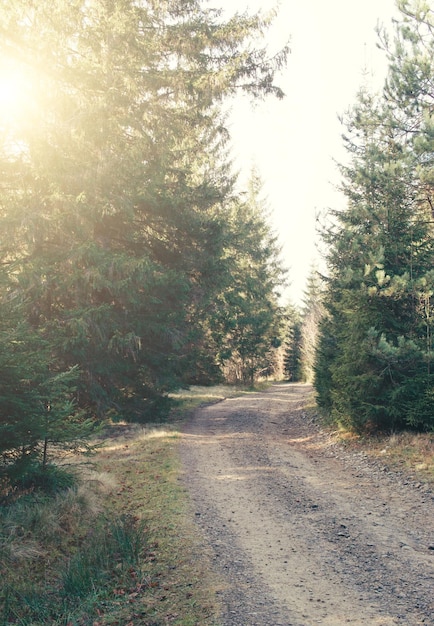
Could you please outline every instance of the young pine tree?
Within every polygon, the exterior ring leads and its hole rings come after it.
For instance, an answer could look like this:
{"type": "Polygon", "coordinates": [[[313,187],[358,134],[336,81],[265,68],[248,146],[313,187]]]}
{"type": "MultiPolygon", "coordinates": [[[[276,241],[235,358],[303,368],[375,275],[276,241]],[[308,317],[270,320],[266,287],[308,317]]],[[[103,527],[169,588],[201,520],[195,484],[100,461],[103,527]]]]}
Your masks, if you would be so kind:
{"type": "Polygon", "coordinates": [[[303,367],[302,358],[302,317],[300,312],[294,305],[288,305],[286,310],[287,330],[287,335],[285,341],[284,370],[287,380],[294,382],[298,382],[302,380],[302,371],[303,367]]]}

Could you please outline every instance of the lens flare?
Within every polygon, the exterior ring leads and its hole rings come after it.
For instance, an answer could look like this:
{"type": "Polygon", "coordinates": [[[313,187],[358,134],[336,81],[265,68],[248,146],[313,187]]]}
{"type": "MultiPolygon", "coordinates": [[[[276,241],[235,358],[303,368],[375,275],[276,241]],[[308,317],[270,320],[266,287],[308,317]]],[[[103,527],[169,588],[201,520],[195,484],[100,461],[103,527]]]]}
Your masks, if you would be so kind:
{"type": "Polygon", "coordinates": [[[22,110],[26,101],[26,97],[27,87],[25,78],[23,74],[17,73],[10,70],[8,71],[2,70],[4,71],[0,71],[0,114],[2,118],[15,118],[22,110]]]}

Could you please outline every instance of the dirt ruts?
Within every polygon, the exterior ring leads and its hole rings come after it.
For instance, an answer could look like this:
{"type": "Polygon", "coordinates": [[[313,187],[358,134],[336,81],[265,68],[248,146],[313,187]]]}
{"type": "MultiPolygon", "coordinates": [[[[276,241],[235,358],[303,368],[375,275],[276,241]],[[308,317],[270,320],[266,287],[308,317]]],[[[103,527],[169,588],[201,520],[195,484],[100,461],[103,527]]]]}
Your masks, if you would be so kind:
{"type": "Polygon", "coordinates": [[[242,396],[199,409],[185,428],[180,446],[184,470],[183,480],[191,495],[194,516],[205,545],[211,552],[215,570],[222,583],[219,593],[223,608],[221,626],[311,626],[315,624],[371,626],[434,624],[434,494],[426,487],[414,484],[370,461],[363,455],[345,450],[305,415],[303,408],[311,387],[299,384],[276,384],[266,391],[242,396]]]}

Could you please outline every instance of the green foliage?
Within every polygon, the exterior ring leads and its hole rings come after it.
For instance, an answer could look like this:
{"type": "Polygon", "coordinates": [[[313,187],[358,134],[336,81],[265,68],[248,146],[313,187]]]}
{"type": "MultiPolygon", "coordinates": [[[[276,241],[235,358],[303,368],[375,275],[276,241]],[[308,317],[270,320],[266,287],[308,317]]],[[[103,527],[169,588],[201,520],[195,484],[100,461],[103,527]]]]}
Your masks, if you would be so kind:
{"type": "Polygon", "coordinates": [[[312,382],[318,345],[319,327],[324,312],[323,305],[323,289],[322,280],[316,268],[312,267],[309,274],[301,311],[290,305],[287,309],[287,324],[288,322],[284,363],[284,369],[289,380],[295,381],[312,382]]]}
{"type": "Polygon", "coordinates": [[[6,302],[0,300],[0,309],[3,313],[0,331],[0,451],[3,463],[0,467],[0,474],[6,476],[13,487],[30,482],[41,488],[44,484],[51,489],[47,464],[51,447],[60,446],[63,450],[83,446],[86,438],[95,428],[95,422],[85,418],[83,411],[77,410],[73,399],[74,387],[79,373],[76,367],[64,372],[55,372],[55,363],[49,353],[47,342],[27,324],[20,322],[12,329],[16,314],[6,302]],[[44,467],[47,471],[44,477],[44,467]]]}
{"type": "Polygon", "coordinates": [[[277,308],[271,294],[277,278],[268,261],[274,253],[263,222],[248,213],[234,189],[235,180],[225,148],[229,136],[220,103],[240,90],[254,97],[268,95],[283,96],[273,78],[285,62],[288,47],[271,58],[257,43],[273,17],[237,15],[225,23],[221,13],[196,0],[172,3],[92,0],[30,2],[19,0],[0,9],[1,57],[14,74],[25,76],[28,99],[0,128],[0,223],[2,238],[0,245],[0,421],[2,454],[22,461],[36,457],[46,464],[49,447],[74,445],[91,430],[87,415],[101,419],[108,415],[138,422],[165,416],[170,408],[169,391],[189,381],[211,382],[221,378],[223,355],[229,348],[254,370],[263,367],[277,308]],[[235,259],[247,227],[238,224],[245,216],[255,225],[244,260],[235,259]],[[221,311],[238,306],[235,326],[243,331],[222,332],[221,311]],[[264,281],[267,295],[256,305],[257,280],[264,281]],[[249,254],[257,269],[243,274],[249,254]]]}
{"type": "Polygon", "coordinates": [[[334,331],[338,326],[338,312],[332,309],[323,316],[318,329],[319,335],[316,348],[314,368],[314,385],[316,392],[316,401],[324,416],[330,417],[333,406],[332,391],[334,387],[332,375],[338,352],[338,343],[336,335],[334,331]]]}
{"type": "Polygon", "coordinates": [[[431,130],[431,113],[434,96],[432,89],[434,39],[432,35],[431,13],[411,9],[410,2],[402,3],[403,17],[396,25],[396,36],[393,49],[383,32],[383,42],[390,61],[390,69],[383,96],[377,98],[361,90],[356,104],[346,120],[347,132],[344,139],[351,158],[351,164],[342,168],[344,177],[343,190],[349,200],[346,211],[334,214],[335,224],[324,233],[324,239],[329,246],[327,287],[325,299],[326,315],[322,323],[315,367],[315,383],[319,404],[336,422],[360,431],[375,428],[387,430],[408,427],[423,429],[434,429],[434,420],[429,404],[433,389],[431,371],[433,305],[431,299],[434,289],[432,269],[434,263],[431,158],[434,145],[431,130]]]}
{"type": "Polygon", "coordinates": [[[218,349],[218,357],[229,382],[253,385],[257,374],[272,373],[274,355],[281,342],[283,316],[278,301],[278,290],[285,279],[279,256],[280,252],[277,241],[267,221],[266,204],[261,195],[262,184],[256,172],[252,172],[247,196],[244,202],[235,202],[230,224],[232,233],[225,252],[228,270],[225,287],[221,292],[215,304],[212,333],[218,349]]]}
{"type": "Polygon", "coordinates": [[[117,576],[121,579],[120,571],[126,572],[130,568],[137,568],[140,562],[140,558],[146,548],[146,537],[143,525],[138,523],[136,519],[130,516],[125,516],[122,518],[96,528],[77,553],[72,556],[63,576],[61,594],[68,600],[86,597],[96,589],[100,588],[112,578],[114,570],[118,570],[117,576]]]}
{"type": "Polygon", "coordinates": [[[18,459],[14,464],[5,467],[0,474],[0,478],[4,479],[8,487],[3,499],[7,503],[14,493],[42,492],[46,494],[56,494],[74,486],[75,482],[75,477],[73,473],[61,467],[50,464],[44,466],[34,460],[26,457],[18,459]]]}
{"type": "MultiPolygon", "coordinates": [[[[23,325],[18,325],[15,329],[7,327],[6,314],[0,323],[2,327],[0,334],[0,449],[2,455],[11,456],[23,456],[22,451],[31,451],[38,440],[38,413],[40,409],[40,397],[38,391],[38,385],[43,377],[43,371],[46,365],[45,358],[45,350],[39,349],[37,338],[23,325]]],[[[3,313],[7,314],[6,308],[2,307],[3,313]]]]}
{"type": "Polygon", "coordinates": [[[300,335],[301,380],[305,382],[312,382],[314,375],[314,371],[315,357],[318,339],[318,328],[323,315],[323,286],[321,277],[316,267],[312,266],[308,276],[306,289],[304,294],[300,335]]]}
{"type": "Polygon", "coordinates": [[[284,370],[287,379],[294,382],[302,381],[302,355],[301,351],[302,335],[302,320],[301,315],[296,307],[289,305],[286,312],[287,322],[287,334],[285,343],[284,370]]]}

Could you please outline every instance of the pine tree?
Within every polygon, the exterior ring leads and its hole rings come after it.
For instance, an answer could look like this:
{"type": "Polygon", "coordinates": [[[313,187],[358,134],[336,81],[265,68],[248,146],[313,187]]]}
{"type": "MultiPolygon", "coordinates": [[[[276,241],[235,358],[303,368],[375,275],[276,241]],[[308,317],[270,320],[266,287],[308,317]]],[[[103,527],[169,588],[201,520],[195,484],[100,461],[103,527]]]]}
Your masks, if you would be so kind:
{"type": "Polygon", "coordinates": [[[1,259],[10,269],[9,278],[23,297],[22,313],[34,333],[44,340],[56,358],[56,375],[78,365],[81,376],[74,396],[80,407],[103,416],[108,412],[139,420],[167,406],[166,392],[180,383],[199,366],[208,367],[210,326],[205,314],[225,284],[225,237],[231,235],[224,206],[232,192],[233,178],[225,161],[224,145],[228,135],[218,104],[241,89],[254,96],[267,94],[282,95],[272,79],[285,60],[287,48],[271,60],[265,50],[252,45],[252,41],[268,24],[262,16],[236,16],[225,23],[219,11],[202,7],[200,1],[148,2],[90,0],[25,2],[20,0],[0,10],[1,51],[29,75],[29,88],[33,96],[26,121],[10,129],[2,151],[1,227],[5,234],[0,251],[1,259]]]}
{"type": "Polygon", "coordinates": [[[300,312],[295,306],[290,304],[286,309],[287,330],[285,344],[284,369],[287,379],[293,382],[298,382],[302,380],[302,317],[300,312]]]}
{"type": "Polygon", "coordinates": [[[314,375],[314,369],[316,349],[318,337],[318,328],[323,314],[322,293],[323,288],[320,276],[316,267],[312,266],[307,279],[307,284],[304,295],[303,302],[302,319],[300,331],[300,346],[302,370],[302,375],[301,377],[304,382],[312,382],[314,375]]]}
{"type": "Polygon", "coordinates": [[[216,343],[220,346],[219,357],[228,378],[234,381],[252,385],[259,373],[269,373],[273,369],[274,351],[280,346],[283,320],[281,308],[278,301],[278,291],[284,280],[284,272],[280,258],[280,250],[275,236],[269,224],[266,201],[262,198],[262,183],[257,173],[253,170],[245,199],[234,203],[230,226],[231,234],[225,251],[228,270],[226,287],[217,299],[213,324],[216,343]]]}
{"type": "Polygon", "coordinates": [[[0,477],[7,477],[12,487],[26,477],[28,482],[30,476],[41,466],[44,472],[48,468],[51,451],[54,446],[63,450],[86,446],[85,440],[95,428],[95,424],[76,408],[73,395],[73,386],[77,379],[77,372],[73,370],[56,373],[56,366],[46,341],[25,322],[19,319],[21,311],[16,302],[3,298],[0,302],[0,451],[3,463],[0,468],[0,477]]]}
{"type": "Polygon", "coordinates": [[[429,178],[429,125],[426,121],[431,100],[428,77],[432,77],[432,56],[426,53],[434,44],[430,27],[426,28],[430,12],[412,13],[408,10],[409,3],[403,2],[400,9],[406,8],[403,21],[398,24],[394,52],[389,49],[390,69],[383,98],[378,100],[363,90],[347,121],[346,143],[352,158],[350,166],[342,169],[345,177],[344,191],[348,199],[348,210],[336,215],[337,226],[324,235],[330,247],[328,257],[329,271],[326,304],[327,314],[322,324],[316,368],[316,385],[319,403],[338,421],[360,430],[367,427],[395,428],[405,426],[432,427],[432,417],[428,405],[433,392],[430,366],[432,269],[433,263],[432,224],[429,178]]]}

